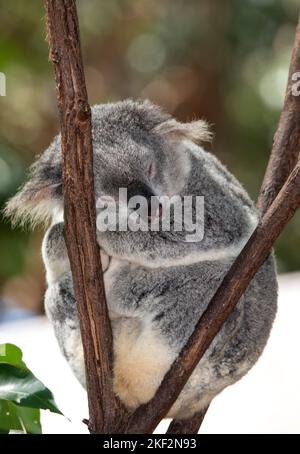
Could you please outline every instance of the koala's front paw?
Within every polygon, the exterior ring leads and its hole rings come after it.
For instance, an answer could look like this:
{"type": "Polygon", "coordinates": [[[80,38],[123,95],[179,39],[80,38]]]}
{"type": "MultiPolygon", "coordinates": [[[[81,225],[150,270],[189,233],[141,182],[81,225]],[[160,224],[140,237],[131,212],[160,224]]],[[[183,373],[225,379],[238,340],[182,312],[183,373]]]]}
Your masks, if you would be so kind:
{"type": "Polygon", "coordinates": [[[59,223],[55,224],[48,229],[43,240],[42,249],[42,254],[44,262],[46,268],[47,280],[48,283],[55,281],[59,279],[61,275],[70,270],[70,266],[64,236],[64,222],[59,223]]]}
{"type": "Polygon", "coordinates": [[[163,378],[176,356],[160,335],[149,327],[141,331],[142,327],[138,320],[129,318],[124,318],[119,321],[119,325],[114,332],[114,391],[128,408],[135,408],[147,402],[153,397],[163,378]]]}
{"type": "Polygon", "coordinates": [[[123,369],[115,366],[114,375],[114,392],[129,409],[134,409],[150,400],[154,395],[158,387],[158,383],[154,379],[153,383],[147,371],[140,371],[135,367],[131,367],[137,365],[132,365],[123,369]]]}
{"type": "Polygon", "coordinates": [[[66,246],[64,236],[64,223],[60,222],[50,227],[46,233],[44,241],[45,241],[45,251],[48,256],[53,256],[60,257],[67,254],[66,246]]]}

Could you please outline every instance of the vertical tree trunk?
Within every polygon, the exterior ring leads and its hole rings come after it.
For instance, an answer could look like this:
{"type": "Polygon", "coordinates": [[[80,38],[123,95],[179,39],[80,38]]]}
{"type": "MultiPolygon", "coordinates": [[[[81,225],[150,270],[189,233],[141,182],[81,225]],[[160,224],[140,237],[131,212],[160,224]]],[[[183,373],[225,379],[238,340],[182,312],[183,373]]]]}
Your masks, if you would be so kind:
{"type": "Polygon", "coordinates": [[[121,408],[112,388],[113,378],[113,356],[112,333],[106,304],[99,247],[96,236],[96,215],[93,186],[93,156],[91,122],[91,112],[87,97],[81,53],[75,0],[45,0],[47,19],[47,32],[50,48],[50,59],[54,66],[57,91],[57,98],[61,124],[63,181],[64,185],[64,212],[66,241],[73,279],[73,284],[77,303],[86,368],[86,378],[89,406],[89,428],[91,432],[108,432],[116,430],[116,425],[119,421],[121,408]]]}

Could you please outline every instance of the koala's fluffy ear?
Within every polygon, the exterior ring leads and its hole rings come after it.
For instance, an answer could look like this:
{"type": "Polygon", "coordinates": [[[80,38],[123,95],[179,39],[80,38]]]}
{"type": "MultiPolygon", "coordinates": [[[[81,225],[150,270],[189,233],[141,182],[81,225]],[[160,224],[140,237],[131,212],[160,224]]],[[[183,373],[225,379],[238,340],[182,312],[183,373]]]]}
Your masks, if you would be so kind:
{"type": "Polygon", "coordinates": [[[32,228],[37,224],[42,223],[47,223],[50,219],[53,213],[53,210],[57,207],[58,201],[56,196],[59,189],[59,185],[47,185],[43,186],[35,185],[34,181],[30,181],[21,188],[17,194],[8,201],[4,209],[4,215],[9,218],[10,218],[13,225],[19,224],[22,225],[29,223],[32,228]]]}
{"type": "Polygon", "coordinates": [[[196,143],[206,142],[210,142],[213,136],[209,129],[208,123],[203,120],[198,120],[187,123],[181,123],[174,119],[169,119],[153,128],[153,132],[170,139],[173,140],[182,140],[187,139],[192,141],[196,143]]]}
{"type": "Polygon", "coordinates": [[[57,156],[59,156],[60,149],[57,150],[57,138],[48,149],[40,157],[32,166],[30,170],[28,182],[21,188],[17,194],[8,201],[4,209],[4,215],[10,218],[12,223],[24,225],[28,223],[33,227],[39,223],[45,223],[49,221],[55,209],[62,206],[62,182],[60,160],[57,156]]]}

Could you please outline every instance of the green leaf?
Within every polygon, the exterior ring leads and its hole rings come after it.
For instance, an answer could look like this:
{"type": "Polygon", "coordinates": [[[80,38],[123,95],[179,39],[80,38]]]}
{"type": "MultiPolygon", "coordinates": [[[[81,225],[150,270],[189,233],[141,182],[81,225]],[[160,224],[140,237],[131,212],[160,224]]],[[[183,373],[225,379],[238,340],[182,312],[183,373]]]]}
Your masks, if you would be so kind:
{"type": "Polygon", "coordinates": [[[55,403],[53,396],[50,390],[44,386],[42,382],[38,380],[26,366],[22,359],[22,352],[16,345],[8,344],[0,344],[0,434],[7,434],[11,431],[20,431],[30,434],[38,434],[42,433],[40,421],[40,409],[47,409],[55,413],[62,414],[55,403]]]}
{"type": "Polygon", "coordinates": [[[4,363],[0,363],[0,399],[8,401],[12,401],[16,404],[21,406],[34,408],[47,409],[55,413],[62,414],[55,403],[54,398],[50,390],[44,386],[42,382],[37,379],[27,368],[19,367],[4,363]]]}
{"type": "Polygon", "coordinates": [[[19,406],[15,405],[11,402],[11,406],[14,406],[20,422],[23,428],[23,431],[28,434],[41,434],[42,430],[40,420],[40,410],[38,409],[19,406]]]}
{"type": "Polygon", "coordinates": [[[14,365],[18,365],[22,367],[26,367],[25,363],[22,360],[22,353],[21,349],[16,346],[16,345],[8,343],[4,344],[0,344],[0,363],[6,363],[14,365]]]}
{"type": "Polygon", "coordinates": [[[9,433],[10,430],[15,430],[22,431],[28,434],[41,434],[40,413],[39,409],[26,408],[5,400],[0,400],[0,433],[9,433]]]}

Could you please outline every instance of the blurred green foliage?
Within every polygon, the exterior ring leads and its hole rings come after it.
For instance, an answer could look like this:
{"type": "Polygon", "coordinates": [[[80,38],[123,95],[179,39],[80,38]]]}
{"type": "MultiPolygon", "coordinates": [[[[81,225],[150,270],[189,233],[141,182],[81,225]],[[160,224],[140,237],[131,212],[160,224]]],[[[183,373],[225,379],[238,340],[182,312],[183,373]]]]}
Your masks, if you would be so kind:
{"type": "MultiPolygon", "coordinates": [[[[216,136],[212,149],[245,186],[254,199],[257,197],[282,105],[299,6],[298,0],[186,0],[77,0],[88,91],[91,104],[131,97],[147,97],[161,105],[179,118],[185,120],[200,116],[208,119],[213,125],[216,136]]],[[[0,71],[6,75],[7,95],[1,98],[0,120],[1,124],[0,151],[0,197],[1,205],[25,178],[25,170],[35,154],[41,152],[50,142],[58,127],[54,81],[45,38],[43,1],[15,0],[11,2],[2,2],[0,21],[1,38],[0,49],[0,71]]],[[[12,276],[21,272],[28,249],[28,232],[12,231],[4,221],[0,230],[0,285],[12,276]]],[[[276,249],[280,271],[300,270],[300,213],[298,213],[278,242],[276,249]]]]}

